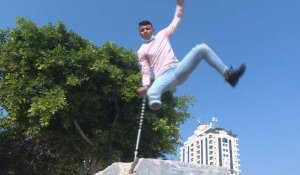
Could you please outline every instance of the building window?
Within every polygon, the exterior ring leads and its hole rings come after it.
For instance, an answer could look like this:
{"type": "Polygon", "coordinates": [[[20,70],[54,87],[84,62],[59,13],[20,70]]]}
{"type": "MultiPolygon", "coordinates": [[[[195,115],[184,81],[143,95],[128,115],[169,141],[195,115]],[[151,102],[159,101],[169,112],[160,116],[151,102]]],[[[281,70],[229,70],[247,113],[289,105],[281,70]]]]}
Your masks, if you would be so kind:
{"type": "Polygon", "coordinates": [[[227,143],[228,143],[228,141],[225,137],[224,139],[223,137],[222,142],[227,143]]]}

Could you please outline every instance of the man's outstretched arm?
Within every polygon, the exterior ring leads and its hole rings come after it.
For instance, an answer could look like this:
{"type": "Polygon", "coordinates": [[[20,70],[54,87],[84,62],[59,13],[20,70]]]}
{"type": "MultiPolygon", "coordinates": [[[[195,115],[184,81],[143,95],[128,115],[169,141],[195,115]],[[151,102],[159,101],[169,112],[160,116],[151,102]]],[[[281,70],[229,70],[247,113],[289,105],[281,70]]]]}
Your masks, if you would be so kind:
{"type": "Polygon", "coordinates": [[[174,16],[172,22],[169,24],[170,25],[163,30],[165,32],[166,36],[170,37],[174,32],[178,26],[182,18],[183,14],[185,0],[177,0],[177,4],[174,16]]]}
{"type": "Polygon", "coordinates": [[[177,0],[177,4],[181,6],[183,6],[185,1],[186,0],[177,0]]]}

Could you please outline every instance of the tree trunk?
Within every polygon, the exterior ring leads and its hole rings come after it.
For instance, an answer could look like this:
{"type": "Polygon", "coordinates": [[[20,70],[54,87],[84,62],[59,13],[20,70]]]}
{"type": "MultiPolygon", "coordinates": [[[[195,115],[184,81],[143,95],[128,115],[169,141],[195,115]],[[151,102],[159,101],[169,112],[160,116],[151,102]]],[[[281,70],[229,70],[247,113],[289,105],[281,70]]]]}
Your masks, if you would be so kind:
{"type": "Polygon", "coordinates": [[[89,169],[89,175],[93,175],[98,172],[100,171],[101,166],[102,162],[102,158],[100,158],[99,160],[97,156],[91,156],[89,169]]]}

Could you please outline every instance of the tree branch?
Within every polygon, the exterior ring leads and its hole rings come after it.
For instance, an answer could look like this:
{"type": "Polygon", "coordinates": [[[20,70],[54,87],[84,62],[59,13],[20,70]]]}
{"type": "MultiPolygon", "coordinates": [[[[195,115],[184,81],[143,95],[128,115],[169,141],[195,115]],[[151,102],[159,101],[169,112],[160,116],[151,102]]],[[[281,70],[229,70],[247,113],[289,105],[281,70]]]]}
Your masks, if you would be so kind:
{"type": "Polygon", "coordinates": [[[81,149],[76,145],[72,139],[72,138],[65,137],[65,139],[67,139],[70,143],[71,141],[71,143],[79,153],[82,153],[81,149]]]}
{"type": "Polygon", "coordinates": [[[112,126],[116,125],[117,121],[119,117],[120,112],[120,108],[118,103],[115,97],[114,100],[116,111],[116,113],[112,126]]]}
{"type": "Polygon", "coordinates": [[[78,120],[74,120],[74,124],[77,130],[83,139],[91,146],[93,146],[93,144],[90,140],[84,133],[80,127],[77,121],[78,120]]]}

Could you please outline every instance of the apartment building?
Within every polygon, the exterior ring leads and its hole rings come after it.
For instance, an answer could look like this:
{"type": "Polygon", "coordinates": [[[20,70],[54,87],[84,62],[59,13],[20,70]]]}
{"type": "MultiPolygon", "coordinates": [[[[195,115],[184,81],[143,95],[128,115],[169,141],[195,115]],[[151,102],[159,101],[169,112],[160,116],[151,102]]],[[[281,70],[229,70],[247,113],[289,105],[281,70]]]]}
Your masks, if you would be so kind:
{"type": "Polygon", "coordinates": [[[180,158],[182,162],[195,163],[195,164],[208,165],[221,166],[226,168],[230,171],[232,175],[240,175],[241,171],[240,169],[239,146],[238,141],[238,137],[230,131],[226,131],[225,129],[218,127],[214,127],[212,122],[208,124],[199,124],[193,135],[188,138],[184,145],[180,150],[180,158]]]}

